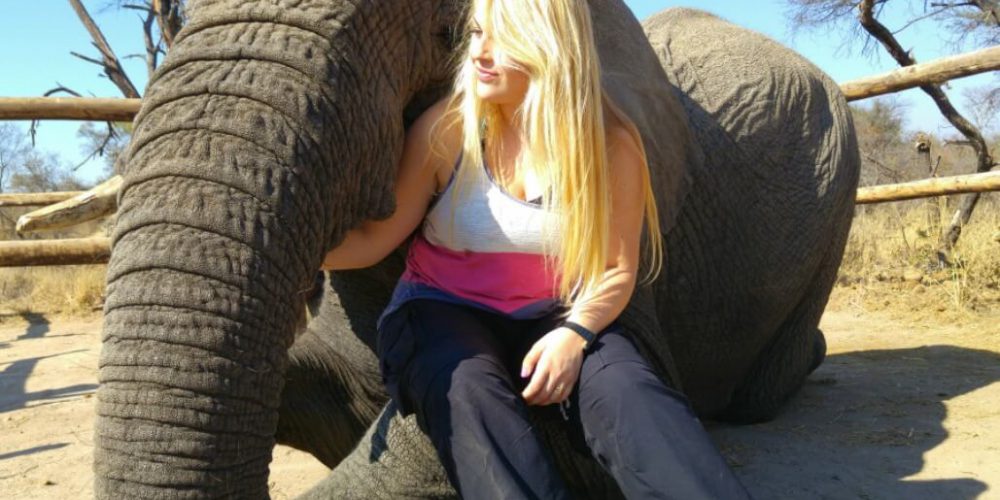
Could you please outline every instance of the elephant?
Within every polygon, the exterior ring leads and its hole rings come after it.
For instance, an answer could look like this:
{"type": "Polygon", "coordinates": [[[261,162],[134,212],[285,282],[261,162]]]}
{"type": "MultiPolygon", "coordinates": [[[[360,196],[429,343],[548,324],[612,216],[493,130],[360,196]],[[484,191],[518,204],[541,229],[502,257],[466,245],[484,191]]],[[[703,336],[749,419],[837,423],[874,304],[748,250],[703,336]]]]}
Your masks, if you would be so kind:
{"type": "MultiPolygon", "coordinates": [[[[407,125],[449,91],[468,5],[462,0],[190,0],[187,22],[149,83],[126,155],[107,278],[95,435],[95,493],[99,498],[268,496],[268,466],[276,441],[308,451],[333,470],[305,496],[343,498],[455,498],[431,444],[410,416],[402,419],[384,390],[374,353],[375,322],[403,268],[406,242],[374,267],[328,273],[315,300],[309,298],[323,255],[363,220],[387,218],[394,210],[393,183],[407,125]],[[314,311],[306,325],[300,319],[308,302],[314,311]]],[[[696,9],[666,9],[640,24],[621,0],[590,0],[605,89],[640,129],[660,215],[660,233],[666,253],[664,272],[654,282],[637,286],[619,321],[660,377],[686,394],[700,418],[752,423],[773,417],[826,355],[819,324],[841,260],[853,212],[859,160],[853,122],[837,84],[800,56],[761,35],[696,9]]],[[[597,460],[572,449],[548,407],[530,407],[531,417],[570,488],[582,497],[617,498],[621,492],[597,460]]]]}

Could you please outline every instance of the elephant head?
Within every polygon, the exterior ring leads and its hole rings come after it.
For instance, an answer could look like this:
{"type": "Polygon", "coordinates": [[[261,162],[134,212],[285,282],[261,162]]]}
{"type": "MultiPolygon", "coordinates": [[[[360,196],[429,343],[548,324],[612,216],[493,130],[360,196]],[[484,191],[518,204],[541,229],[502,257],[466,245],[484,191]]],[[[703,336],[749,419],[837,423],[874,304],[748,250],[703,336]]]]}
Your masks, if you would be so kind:
{"type": "MultiPolygon", "coordinates": [[[[150,82],[128,151],[110,264],[97,409],[95,488],[99,497],[144,497],[168,495],[259,497],[267,494],[267,476],[294,327],[325,251],[363,220],[384,218],[394,210],[393,181],[407,123],[449,89],[467,5],[457,0],[190,0],[189,20],[150,82]]],[[[631,54],[604,58],[606,86],[646,135],[656,127],[674,138],[647,147],[651,165],[685,163],[689,139],[682,113],[637,22],[621,1],[594,1],[593,9],[601,53],[631,54]]],[[[684,176],[662,167],[653,176],[654,188],[671,202],[661,207],[663,225],[669,226],[683,197],[684,176]]]]}

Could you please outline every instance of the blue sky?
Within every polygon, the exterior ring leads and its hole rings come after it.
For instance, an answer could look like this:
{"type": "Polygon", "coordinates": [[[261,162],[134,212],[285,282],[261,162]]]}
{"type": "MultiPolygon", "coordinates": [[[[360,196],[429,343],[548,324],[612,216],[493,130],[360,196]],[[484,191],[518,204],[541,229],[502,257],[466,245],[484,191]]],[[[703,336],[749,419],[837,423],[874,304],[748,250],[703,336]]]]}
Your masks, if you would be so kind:
{"type": "MultiPolygon", "coordinates": [[[[85,95],[116,97],[122,96],[113,84],[101,76],[98,67],[69,55],[71,50],[95,57],[98,52],[91,46],[89,37],[66,0],[6,1],[0,23],[0,96],[38,96],[60,83],[85,95]]],[[[632,0],[626,2],[639,19],[671,6],[697,6],[738,24],[760,32],[796,50],[840,82],[897,68],[895,62],[880,49],[871,56],[861,55],[861,42],[844,47],[844,31],[813,31],[794,34],[786,15],[786,0],[632,0]]],[[[142,53],[141,24],[135,11],[102,9],[107,0],[84,1],[141,93],[146,83],[146,71],[142,58],[125,59],[126,55],[142,53]]],[[[43,121],[38,129],[37,148],[58,153],[66,163],[77,165],[87,153],[81,151],[75,134],[81,122],[63,121],[43,121]]],[[[954,131],[940,115],[930,98],[918,90],[910,90],[897,94],[906,107],[906,127],[912,130],[920,129],[940,134],[949,134],[954,131]]],[[[911,48],[918,60],[924,61],[951,54],[937,38],[934,24],[922,23],[906,29],[897,36],[904,47],[911,48]]],[[[960,90],[969,86],[989,84],[993,79],[987,74],[954,81],[946,91],[960,111],[967,109],[960,90]]],[[[77,172],[82,179],[90,180],[101,171],[99,161],[90,161],[77,172]]],[[[881,20],[892,29],[898,28],[917,13],[905,12],[881,20]]],[[[26,130],[29,122],[14,122],[26,130]]]]}

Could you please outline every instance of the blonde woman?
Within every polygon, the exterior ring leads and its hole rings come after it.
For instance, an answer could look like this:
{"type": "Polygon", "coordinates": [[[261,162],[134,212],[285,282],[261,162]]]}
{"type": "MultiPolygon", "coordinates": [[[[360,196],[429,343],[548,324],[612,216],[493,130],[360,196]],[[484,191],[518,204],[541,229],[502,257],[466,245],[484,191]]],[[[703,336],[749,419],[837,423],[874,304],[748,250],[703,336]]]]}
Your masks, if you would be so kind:
{"type": "Polygon", "coordinates": [[[465,498],[569,498],[566,487],[528,419],[527,404],[560,409],[572,443],[607,468],[628,498],[739,498],[747,495],[713,446],[683,395],[665,386],[640,355],[617,320],[637,284],[643,221],[648,232],[649,281],[660,272],[662,258],[656,209],[641,140],[633,124],[604,93],[586,0],[475,0],[470,10],[468,48],[457,75],[453,93],[427,110],[408,130],[396,184],[397,209],[389,219],[365,222],[324,258],[323,269],[353,269],[377,263],[419,228],[410,245],[405,270],[378,324],[377,352],[386,388],[404,416],[414,412],[421,429],[429,435],[454,487],[465,498]]]}

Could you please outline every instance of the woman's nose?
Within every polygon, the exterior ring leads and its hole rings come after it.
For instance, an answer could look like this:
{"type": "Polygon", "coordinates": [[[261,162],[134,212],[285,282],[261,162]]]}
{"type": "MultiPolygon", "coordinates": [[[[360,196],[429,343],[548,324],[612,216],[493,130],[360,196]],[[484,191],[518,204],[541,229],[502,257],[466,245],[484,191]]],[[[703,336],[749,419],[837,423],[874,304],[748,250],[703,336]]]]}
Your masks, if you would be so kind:
{"type": "Polygon", "coordinates": [[[482,36],[480,38],[472,43],[471,52],[471,56],[476,60],[485,66],[487,62],[492,64],[491,44],[489,40],[482,36]]]}

